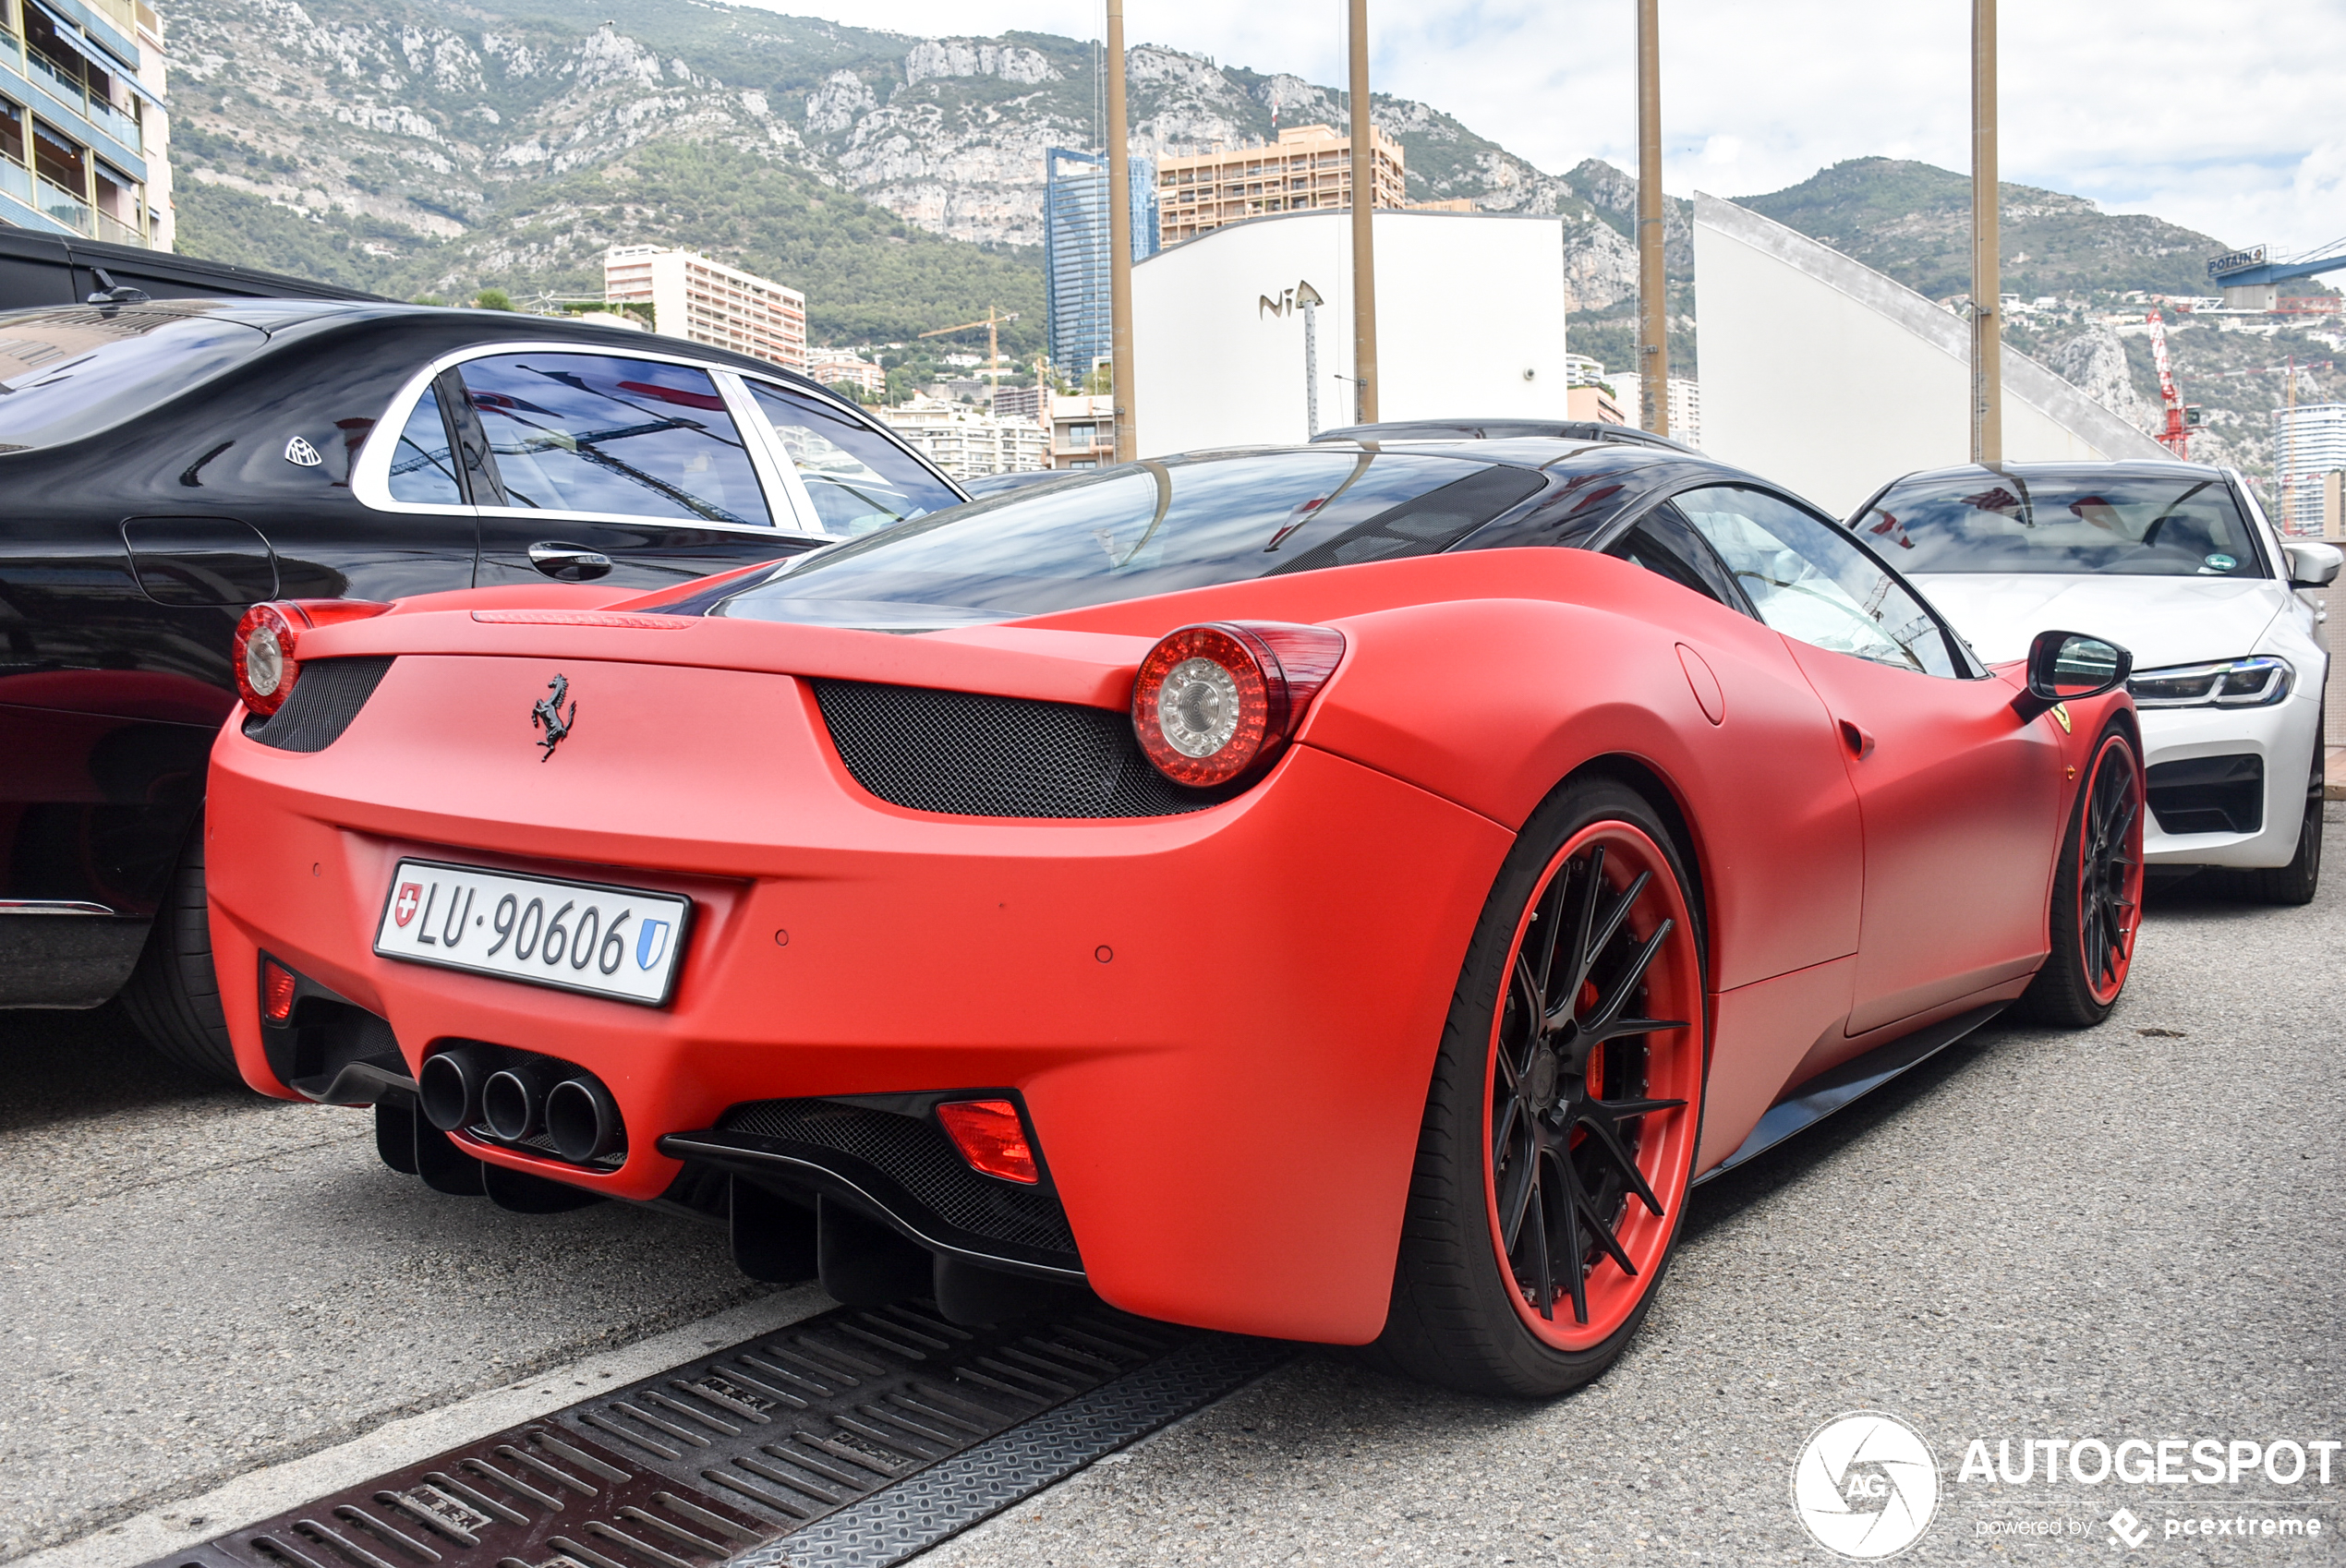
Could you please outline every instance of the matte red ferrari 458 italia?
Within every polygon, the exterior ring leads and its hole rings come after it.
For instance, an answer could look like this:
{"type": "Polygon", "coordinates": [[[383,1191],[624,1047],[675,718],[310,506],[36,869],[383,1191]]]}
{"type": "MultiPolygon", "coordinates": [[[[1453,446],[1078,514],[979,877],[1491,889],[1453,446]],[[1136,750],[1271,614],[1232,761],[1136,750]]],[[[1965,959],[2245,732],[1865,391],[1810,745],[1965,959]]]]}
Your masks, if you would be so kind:
{"type": "Polygon", "coordinates": [[[728,1221],[742,1267],[864,1302],[929,1294],[949,1316],[982,1321],[1078,1285],[1131,1313],[1258,1335],[1377,1346],[1387,1363],[1455,1386],[1544,1394],[1595,1376],[1620,1350],[1654,1298],[1693,1187],[2018,1003],[2040,1020],[2096,1022],[2126,981],[2141,879],[2143,775],[2122,648],[2051,631],[2024,666],[1986,669],[1926,602],[1843,528],[1753,476],[1667,447],[1557,440],[1365,440],[1147,462],[1020,488],[764,566],[632,599],[581,585],[490,589],[380,604],[275,602],[248,615],[236,655],[245,706],[214,751],[210,814],[212,937],[241,1069],[263,1092],[375,1107],[381,1157],[437,1187],[539,1212],[607,1197],[680,1204],[728,1221]]]}

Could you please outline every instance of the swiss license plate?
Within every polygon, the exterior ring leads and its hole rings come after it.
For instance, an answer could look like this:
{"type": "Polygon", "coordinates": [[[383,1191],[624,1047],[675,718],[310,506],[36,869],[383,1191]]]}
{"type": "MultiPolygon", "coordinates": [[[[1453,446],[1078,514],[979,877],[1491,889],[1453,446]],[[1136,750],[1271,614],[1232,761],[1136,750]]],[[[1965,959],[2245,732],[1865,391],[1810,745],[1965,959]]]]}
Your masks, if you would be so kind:
{"type": "Polygon", "coordinates": [[[401,860],[394,872],[373,947],[379,955],[658,1007],[667,1004],[689,930],[692,900],[673,895],[417,860],[401,860]]]}

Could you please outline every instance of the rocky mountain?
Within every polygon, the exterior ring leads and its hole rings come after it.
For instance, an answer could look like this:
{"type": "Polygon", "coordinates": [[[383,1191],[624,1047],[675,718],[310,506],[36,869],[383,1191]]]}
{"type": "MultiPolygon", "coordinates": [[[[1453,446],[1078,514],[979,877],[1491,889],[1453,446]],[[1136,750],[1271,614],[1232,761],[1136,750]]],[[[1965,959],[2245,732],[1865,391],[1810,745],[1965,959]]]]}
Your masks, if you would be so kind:
{"type": "MultiPolygon", "coordinates": [[[[1970,286],[1970,176],[1914,161],[1866,158],[1843,162],[1781,191],[1735,200],[1808,235],[1934,298],[1966,293],[1970,286]]],[[[2028,297],[2137,290],[2197,296],[2207,290],[2205,261],[2228,247],[2220,241],[2150,216],[2103,213],[2089,199],[2005,182],[1999,190],[2003,291],[2028,297]]]]}
{"type": "MultiPolygon", "coordinates": [[[[217,0],[171,13],[175,144],[183,245],[192,252],[329,278],[401,296],[466,297],[494,285],[522,299],[594,294],[611,243],[685,243],[806,290],[816,342],[895,342],[997,308],[1019,312],[1004,346],[1021,358],[1040,350],[1043,166],[1048,148],[1097,146],[1104,98],[1095,45],[1046,33],[934,40],[703,0],[217,0]]],[[[2002,188],[2008,291],[2062,296],[2063,308],[2014,325],[2014,345],[2039,356],[2140,426],[2161,423],[2146,343],[2086,318],[2127,291],[2195,293],[2218,241],[2150,217],[2105,214],[2085,199],[2010,184],[2002,188]]],[[[1554,213],[1566,220],[1575,348],[1620,368],[1635,359],[1634,177],[1599,160],[1548,175],[1432,104],[1380,96],[1376,122],[1405,147],[1412,199],[1468,199],[1488,211],[1554,213]]],[[[1937,298],[1968,289],[1968,182],[1959,173],[1874,157],[1840,163],[1784,190],[1740,199],[1937,298]]],[[[1145,43],[1127,57],[1135,151],[1156,156],[1267,140],[1275,124],[1347,123],[1341,91],[1145,43]]],[[[2328,356],[2303,333],[2272,340],[2179,324],[2173,349],[2185,396],[2214,413],[2207,450],[2255,468],[2264,461],[2274,381],[2258,357],[2328,356]]],[[[1674,371],[1696,370],[1688,207],[1665,203],[1674,371]]]]}
{"type": "MultiPolygon", "coordinates": [[[[395,294],[464,296],[492,283],[521,296],[592,292],[606,245],[642,238],[693,244],[807,290],[817,339],[896,338],[999,307],[1022,313],[1009,346],[1022,353],[1039,345],[1041,208],[1046,150],[1097,145],[1099,78],[1093,45],[1046,34],[933,40],[686,0],[218,0],[173,17],[175,134],[184,243],[190,251],[312,272],[395,294]]],[[[1380,98],[1377,122],[1406,146],[1413,197],[1471,199],[1491,210],[1560,213],[1570,224],[1573,288],[1582,310],[1614,308],[1634,291],[1634,254],[1583,176],[1550,176],[1429,105],[1380,98]]],[[[1265,75],[1146,44],[1128,56],[1135,150],[1153,155],[1266,139],[1274,122],[1343,121],[1341,95],[1292,76],[1265,75]]]]}

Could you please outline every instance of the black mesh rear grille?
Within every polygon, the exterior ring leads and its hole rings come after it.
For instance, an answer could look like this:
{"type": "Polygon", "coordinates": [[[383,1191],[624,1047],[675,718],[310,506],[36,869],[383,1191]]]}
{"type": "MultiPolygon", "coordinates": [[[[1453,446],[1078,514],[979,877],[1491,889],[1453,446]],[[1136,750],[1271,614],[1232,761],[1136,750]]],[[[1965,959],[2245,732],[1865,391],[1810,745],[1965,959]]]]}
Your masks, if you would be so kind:
{"type": "Polygon", "coordinates": [[[319,753],[339,739],[369,698],[394,660],[390,657],[356,657],[303,662],[293,690],[276,713],[263,719],[247,718],[244,732],[252,740],[275,748],[298,753],[319,753]]]}
{"type": "Polygon", "coordinates": [[[884,1174],[949,1224],[973,1235],[1053,1252],[1075,1253],[1075,1243],[1060,1206],[1052,1193],[978,1175],[964,1162],[932,1119],[819,1099],[756,1102],[735,1106],[720,1118],[719,1130],[770,1137],[848,1155],[884,1174]]]}
{"type": "Polygon", "coordinates": [[[1235,789],[1194,790],[1174,783],[1146,762],[1126,713],[1070,704],[892,685],[819,680],[812,682],[823,717],[847,769],[861,786],[885,802],[913,809],[971,815],[1043,818],[1127,818],[1180,814],[1216,804],[1238,792],[1235,789]]]}

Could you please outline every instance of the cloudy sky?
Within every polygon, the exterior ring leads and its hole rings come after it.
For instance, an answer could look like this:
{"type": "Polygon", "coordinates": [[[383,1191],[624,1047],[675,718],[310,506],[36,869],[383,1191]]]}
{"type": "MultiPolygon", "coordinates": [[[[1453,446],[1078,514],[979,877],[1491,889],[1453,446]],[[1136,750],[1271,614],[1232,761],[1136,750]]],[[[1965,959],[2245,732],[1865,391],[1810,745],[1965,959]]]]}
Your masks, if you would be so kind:
{"type": "MultiPolygon", "coordinates": [[[[2152,212],[2232,243],[2303,250],[2346,234],[2346,6],[2334,0],[2246,0],[2220,8],[2184,0],[2033,0],[2002,7],[2002,177],[2089,196],[2111,211],[2152,212]]],[[[1663,0],[1667,188],[1734,196],[1780,189],[1842,158],[1880,153],[1967,169],[1969,0],[1663,0]]],[[[1633,0],[1370,0],[1375,87],[1432,103],[1551,172],[1592,155],[1633,165],[1633,0]]],[[[1263,71],[1287,70],[1329,85],[1343,81],[1344,0],[1126,0],[1129,41],[1163,43],[1263,71]]],[[[1103,27],[1101,0],[758,0],[778,10],[932,36],[984,36],[1014,28],[1095,37],[1103,27]]]]}

